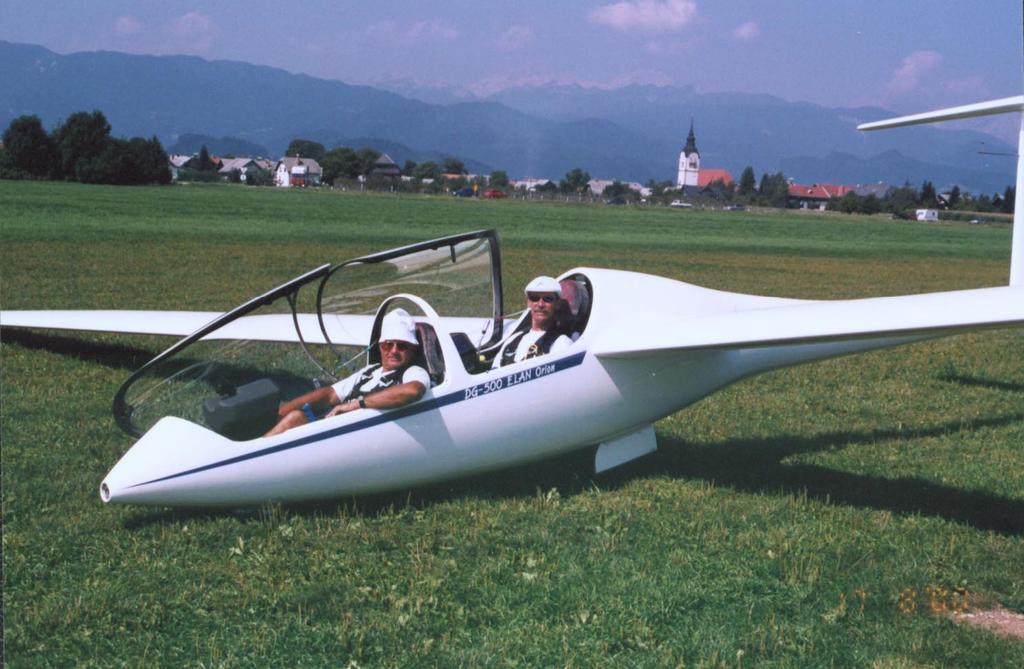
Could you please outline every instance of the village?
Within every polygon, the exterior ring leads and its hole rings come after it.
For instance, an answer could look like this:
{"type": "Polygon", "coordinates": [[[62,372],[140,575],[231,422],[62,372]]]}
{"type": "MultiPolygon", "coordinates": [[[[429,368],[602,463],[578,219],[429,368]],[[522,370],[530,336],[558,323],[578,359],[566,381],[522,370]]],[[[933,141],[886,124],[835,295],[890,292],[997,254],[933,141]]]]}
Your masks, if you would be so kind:
{"type": "MultiPolygon", "coordinates": [[[[323,187],[400,192],[417,192],[489,199],[516,197],[524,199],[559,199],[603,203],[609,205],[658,205],[681,209],[698,208],[741,210],[748,206],[784,207],[789,209],[874,214],[888,211],[893,217],[937,222],[940,211],[961,210],[978,213],[1012,213],[1013,188],[1002,193],[974,195],[955,186],[941,192],[926,180],[919,189],[908,183],[896,186],[882,182],[860,184],[800,183],[779,173],[763,175],[758,183],[752,167],[747,167],[737,182],[728,169],[702,166],[692,120],[689,133],[679,154],[675,180],[643,183],[591,177],[583,168],[572,169],[562,180],[529,176],[513,179],[500,169],[489,174],[474,174],[465,170],[461,161],[450,157],[438,165],[434,162],[397,164],[388,154],[364,148],[357,152],[343,147],[326,151],[323,146],[308,140],[295,140],[289,148],[305,148],[309,153],[296,152],[276,160],[259,157],[209,155],[204,149],[191,155],[177,154],[169,155],[169,168],[174,181],[220,180],[285,188],[323,187]],[[357,169],[325,169],[324,165],[337,150],[360,156],[363,164],[357,169]]],[[[969,217],[970,223],[984,222],[978,217],[969,217]]]]}
{"type": "Polygon", "coordinates": [[[932,221],[943,219],[979,223],[1012,213],[1016,190],[1008,185],[1002,193],[972,193],[954,183],[938,188],[926,178],[918,188],[907,180],[897,185],[881,181],[851,184],[827,182],[801,183],[778,171],[756,177],[753,166],[746,166],[737,180],[727,168],[703,166],[693,120],[675,166],[675,179],[641,182],[594,177],[583,167],[573,167],[560,179],[530,175],[514,178],[501,168],[486,174],[472,172],[461,159],[449,155],[438,162],[405,160],[401,167],[390,155],[372,148],[327,147],[310,139],[292,139],[282,158],[211,154],[204,143],[195,153],[166,152],[157,137],[120,139],[110,136],[111,126],[101,111],[75,113],[48,134],[37,116],[16,117],[4,133],[0,151],[0,179],[46,179],[127,185],[214,182],[285,188],[324,187],[342,191],[407,193],[489,199],[559,200],[601,205],[661,206],[682,209],[742,210],[749,207],[861,214],[889,214],[892,218],[932,221]]]}

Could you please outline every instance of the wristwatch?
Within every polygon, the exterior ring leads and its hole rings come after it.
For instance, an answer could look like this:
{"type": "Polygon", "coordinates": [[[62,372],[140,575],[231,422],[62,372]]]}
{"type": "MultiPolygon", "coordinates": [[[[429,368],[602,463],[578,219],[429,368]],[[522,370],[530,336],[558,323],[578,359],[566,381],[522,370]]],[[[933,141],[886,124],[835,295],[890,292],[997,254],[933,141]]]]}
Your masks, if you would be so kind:
{"type": "Polygon", "coordinates": [[[359,398],[358,399],[358,404],[361,409],[366,409],[367,407],[366,408],[365,398],[361,397],[359,398]]]}

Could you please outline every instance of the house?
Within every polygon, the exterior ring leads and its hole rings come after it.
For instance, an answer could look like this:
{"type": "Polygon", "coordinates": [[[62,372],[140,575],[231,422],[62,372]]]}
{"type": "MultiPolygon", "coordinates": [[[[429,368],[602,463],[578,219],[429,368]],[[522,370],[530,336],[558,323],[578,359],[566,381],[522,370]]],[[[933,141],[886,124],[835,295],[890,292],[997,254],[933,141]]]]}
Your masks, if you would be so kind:
{"type": "Polygon", "coordinates": [[[180,171],[187,168],[194,156],[193,155],[173,154],[168,156],[169,166],[173,181],[179,178],[180,171]]]}
{"type": "Polygon", "coordinates": [[[225,178],[229,178],[232,172],[238,171],[240,181],[245,182],[247,179],[247,174],[252,170],[263,170],[270,171],[275,165],[269,160],[260,158],[242,157],[235,157],[237,158],[223,159],[221,168],[218,170],[218,174],[225,178]]]}
{"type": "Polygon", "coordinates": [[[592,179],[587,183],[590,193],[596,196],[601,196],[608,187],[615,183],[621,183],[637,193],[642,197],[648,197],[652,194],[652,190],[644,186],[638,182],[618,182],[614,180],[592,179]]]}
{"type": "Polygon", "coordinates": [[[850,186],[830,184],[822,184],[804,185],[792,183],[788,188],[788,199],[787,206],[805,209],[817,209],[823,212],[826,208],[829,200],[843,196],[850,192],[854,192],[854,188],[850,186]]]}
{"type": "Polygon", "coordinates": [[[320,186],[322,178],[322,168],[316,160],[298,156],[286,157],[278,161],[274,170],[274,182],[277,187],[293,187],[320,186]]]}
{"type": "Polygon", "coordinates": [[[543,179],[527,177],[523,179],[510,182],[510,185],[517,189],[519,189],[531,192],[539,188],[545,187],[552,183],[550,179],[543,179]]]}
{"type": "Polygon", "coordinates": [[[891,194],[893,187],[883,182],[871,184],[857,185],[853,191],[856,195],[866,197],[873,195],[879,199],[883,199],[887,197],[891,194]]]}
{"type": "Polygon", "coordinates": [[[384,177],[397,177],[401,175],[401,171],[399,167],[392,158],[383,152],[376,160],[369,172],[369,176],[384,177]]]}

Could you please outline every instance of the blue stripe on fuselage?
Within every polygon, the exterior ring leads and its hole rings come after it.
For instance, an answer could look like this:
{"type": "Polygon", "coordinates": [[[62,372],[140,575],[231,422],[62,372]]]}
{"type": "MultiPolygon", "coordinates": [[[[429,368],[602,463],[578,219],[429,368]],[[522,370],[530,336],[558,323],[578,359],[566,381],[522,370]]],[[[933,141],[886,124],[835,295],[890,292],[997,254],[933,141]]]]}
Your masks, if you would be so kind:
{"type": "Polygon", "coordinates": [[[231,458],[130,486],[132,488],[165,481],[249,460],[322,441],[331,438],[365,429],[489,394],[548,376],[581,364],[585,355],[585,351],[557,360],[544,362],[533,367],[499,377],[492,378],[459,391],[388,411],[361,421],[231,458]]]}

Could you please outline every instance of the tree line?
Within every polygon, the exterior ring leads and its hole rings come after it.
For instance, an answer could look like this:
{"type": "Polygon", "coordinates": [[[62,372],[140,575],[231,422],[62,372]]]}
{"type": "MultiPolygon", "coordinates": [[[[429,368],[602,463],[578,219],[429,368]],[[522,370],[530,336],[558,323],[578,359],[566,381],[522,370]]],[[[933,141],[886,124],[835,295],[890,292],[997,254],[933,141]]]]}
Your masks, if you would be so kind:
{"type": "MultiPolygon", "coordinates": [[[[101,111],[75,112],[47,134],[38,115],[25,115],[15,118],[3,133],[0,154],[0,178],[17,179],[32,178],[129,185],[170,183],[171,179],[168,158],[159,140],[136,137],[125,139],[110,137],[111,126],[101,111]]],[[[324,183],[335,184],[358,180],[370,187],[442,193],[474,186],[510,190],[510,180],[505,170],[495,170],[487,177],[469,177],[464,162],[450,155],[440,162],[406,160],[398,172],[412,179],[412,183],[372,175],[381,153],[375,149],[338,146],[328,150],[321,143],[306,139],[293,139],[285,155],[313,158],[322,166],[324,183]]],[[[886,211],[898,216],[918,207],[1013,213],[1015,188],[1008,186],[1002,194],[972,196],[955,186],[941,200],[932,182],[925,180],[920,189],[906,183],[882,195],[849,193],[829,201],[827,208],[848,213],[872,214],[886,211]]],[[[753,167],[746,166],[737,182],[714,181],[699,194],[684,197],[710,203],[735,203],[772,207],[785,207],[790,203],[788,178],[781,172],[763,174],[758,182],[753,167]]],[[[533,189],[541,196],[562,195],[589,196],[590,174],[577,166],[556,183],[553,179],[533,189]]],[[[182,177],[187,180],[211,180],[219,178],[205,146],[182,177]]],[[[652,201],[666,204],[685,195],[672,181],[648,181],[652,201]]],[[[641,195],[624,183],[615,181],[602,192],[602,197],[638,201],[641,195]]],[[[271,184],[270,173],[248,176],[250,185],[271,184]]]]}
{"type": "Polygon", "coordinates": [[[138,137],[123,139],[110,137],[111,125],[99,110],[91,112],[76,112],[55,127],[51,133],[46,132],[38,115],[25,115],[15,118],[2,135],[3,147],[0,151],[0,178],[13,179],[46,179],[122,185],[165,184],[171,181],[167,155],[157,137],[146,139],[138,137]]]}

